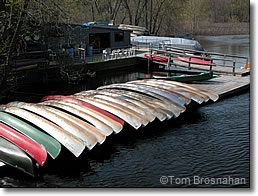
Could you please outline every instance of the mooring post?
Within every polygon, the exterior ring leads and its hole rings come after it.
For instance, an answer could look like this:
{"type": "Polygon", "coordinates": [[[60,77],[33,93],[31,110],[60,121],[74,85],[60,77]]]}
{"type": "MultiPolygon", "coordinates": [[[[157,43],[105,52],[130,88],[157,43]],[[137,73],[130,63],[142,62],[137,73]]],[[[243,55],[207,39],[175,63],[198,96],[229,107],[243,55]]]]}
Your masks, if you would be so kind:
{"type": "Polygon", "coordinates": [[[236,61],[234,59],[233,64],[233,75],[235,76],[236,75],[235,72],[235,67],[236,61]]]}

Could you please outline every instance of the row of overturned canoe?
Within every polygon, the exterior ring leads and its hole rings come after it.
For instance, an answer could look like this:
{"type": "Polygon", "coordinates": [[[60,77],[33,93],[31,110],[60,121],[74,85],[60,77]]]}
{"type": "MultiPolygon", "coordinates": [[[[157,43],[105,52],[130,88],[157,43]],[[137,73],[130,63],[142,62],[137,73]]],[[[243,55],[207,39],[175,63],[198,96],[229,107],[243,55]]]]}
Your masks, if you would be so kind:
{"type": "Polygon", "coordinates": [[[46,161],[48,153],[54,159],[59,155],[62,145],[77,157],[82,153],[85,148],[91,149],[97,144],[101,144],[105,141],[106,137],[114,133],[118,133],[123,129],[125,122],[136,129],[145,126],[157,118],[160,121],[177,117],[186,110],[186,107],[192,100],[200,104],[209,100],[217,101],[218,95],[190,85],[173,81],[151,79],[131,81],[126,83],[114,84],[100,87],[96,90],[83,91],[79,93],[69,96],[57,95],[45,97],[38,103],[12,102],[6,105],[0,105],[0,160],[2,164],[7,164],[15,167],[33,176],[35,175],[35,166],[43,166],[46,161]]]}

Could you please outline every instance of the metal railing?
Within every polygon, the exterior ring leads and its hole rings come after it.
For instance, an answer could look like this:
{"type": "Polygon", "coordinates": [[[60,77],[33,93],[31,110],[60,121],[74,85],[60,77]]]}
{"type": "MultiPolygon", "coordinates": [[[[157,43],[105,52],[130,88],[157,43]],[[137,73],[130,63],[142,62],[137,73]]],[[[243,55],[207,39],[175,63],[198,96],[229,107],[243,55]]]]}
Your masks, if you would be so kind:
{"type": "Polygon", "coordinates": [[[177,65],[175,62],[179,56],[184,57],[189,57],[189,59],[187,60],[183,60],[185,59],[178,60],[184,62],[188,64],[188,68],[189,70],[191,69],[191,65],[194,64],[198,65],[209,66],[210,68],[210,72],[212,71],[212,67],[215,66],[211,60],[212,59],[207,58],[203,58],[201,59],[209,61],[212,63],[206,63],[196,62],[192,61],[192,58],[198,58],[201,56],[193,55],[182,55],[179,53],[172,52],[163,50],[155,49],[150,49],[149,51],[150,55],[150,59],[153,60],[153,55],[157,54],[158,55],[163,55],[163,57],[167,58],[167,66],[169,66],[173,64],[174,66],[178,66],[177,65]]]}
{"type": "Polygon", "coordinates": [[[127,48],[125,49],[116,49],[110,50],[112,49],[107,49],[103,50],[103,55],[102,55],[104,60],[109,60],[123,58],[131,57],[136,55],[136,49],[134,48],[127,48]]]}
{"type": "Polygon", "coordinates": [[[102,51],[102,53],[98,54],[94,54],[91,56],[86,56],[84,59],[85,62],[88,63],[94,63],[111,60],[119,59],[123,58],[127,58],[131,57],[136,56],[136,49],[134,48],[115,49],[108,48],[102,51]]]}

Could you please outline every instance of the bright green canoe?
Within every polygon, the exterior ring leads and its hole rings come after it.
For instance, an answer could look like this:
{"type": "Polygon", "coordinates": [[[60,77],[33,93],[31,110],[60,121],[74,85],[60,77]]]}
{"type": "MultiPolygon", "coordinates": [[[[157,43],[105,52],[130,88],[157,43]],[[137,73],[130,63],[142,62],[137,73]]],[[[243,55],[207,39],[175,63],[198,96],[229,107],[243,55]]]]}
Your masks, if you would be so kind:
{"type": "Polygon", "coordinates": [[[61,144],[56,140],[50,136],[44,133],[35,127],[32,126],[24,121],[21,120],[11,115],[4,112],[0,112],[0,121],[6,124],[25,135],[38,143],[44,146],[51,157],[55,159],[59,154],[61,150],[61,144]]]}

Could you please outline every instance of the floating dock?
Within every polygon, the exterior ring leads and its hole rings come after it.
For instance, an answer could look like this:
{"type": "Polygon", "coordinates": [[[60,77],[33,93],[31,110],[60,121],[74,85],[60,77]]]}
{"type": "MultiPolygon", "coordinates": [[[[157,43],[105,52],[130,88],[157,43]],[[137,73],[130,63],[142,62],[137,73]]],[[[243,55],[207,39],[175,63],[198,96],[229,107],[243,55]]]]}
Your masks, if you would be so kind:
{"type": "Polygon", "coordinates": [[[201,71],[206,73],[211,72],[219,75],[215,78],[211,79],[207,81],[192,83],[196,86],[204,89],[209,90],[217,94],[222,98],[228,97],[238,93],[244,92],[250,89],[250,69],[250,65],[248,57],[242,56],[233,55],[210,52],[202,52],[194,50],[185,49],[174,47],[167,47],[164,49],[140,49],[141,53],[138,56],[148,61],[148,66],[155,65],[159,68],[165,72],[174,72],[172,71],[180,72],[180,70],[188,71],[201,71]],[[199,57],[206,63],[194,62],[193,59],[199,57]],[[188,60],[181,60],[177,57],[186,57],[188,60]],[[198,52],[200,56],[195,56],[198,52]]]}
{"type": "Polygon", "coordinates": [[[235,76],[223,75],[221,75],[217,77],[205,82],[199,83],[194,84],[194,85],[204,89],[209,90],[219,95],[220,97],[220,99],[235,95],[235,94],[239,94],[239,93],[248,91],[250,88],[250,75],[241,77],[235,76]]]}

